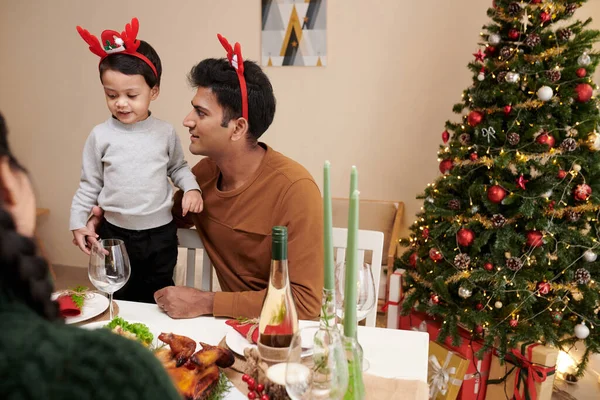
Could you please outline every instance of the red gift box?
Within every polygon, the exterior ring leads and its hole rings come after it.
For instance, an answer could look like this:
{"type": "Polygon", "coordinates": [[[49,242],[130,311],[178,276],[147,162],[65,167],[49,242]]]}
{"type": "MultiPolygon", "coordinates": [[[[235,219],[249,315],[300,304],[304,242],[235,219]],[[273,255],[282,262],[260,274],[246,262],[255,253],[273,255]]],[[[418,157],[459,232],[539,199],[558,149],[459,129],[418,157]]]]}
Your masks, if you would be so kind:
{"type": "Polygon", "coordinates": [[[401,315],[399,318],[399,329],[404,330],[415,330],[423,332],[427,332],[429,335],[429,340],[433,341],[437,339],[441,327],[441,323],[437,321],[433,320],[433,318],[425,313],[414,311],[413,310],[410,314],[405,316],[401,315]]]}

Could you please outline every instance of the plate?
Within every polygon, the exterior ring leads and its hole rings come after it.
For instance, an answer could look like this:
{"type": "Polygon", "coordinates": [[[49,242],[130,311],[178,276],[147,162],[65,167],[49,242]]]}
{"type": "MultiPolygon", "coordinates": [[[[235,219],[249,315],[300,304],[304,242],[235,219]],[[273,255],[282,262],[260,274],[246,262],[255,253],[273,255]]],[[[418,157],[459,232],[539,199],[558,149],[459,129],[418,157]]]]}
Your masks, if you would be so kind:
{"type": "MultiPolygon", "coordinates": [[[[80,314],[78,316],[70,317],[65,318],[65,324],[72,324],[88,320],[97,316],[107,310],[109,305],[109,301],[107,297],[99,293],[93,292],[89,292],[90,298],[86,298],[80,314]]],[[[57,292],[52,294],[52,300],[56,300],[61,293],[57,292]]]]}

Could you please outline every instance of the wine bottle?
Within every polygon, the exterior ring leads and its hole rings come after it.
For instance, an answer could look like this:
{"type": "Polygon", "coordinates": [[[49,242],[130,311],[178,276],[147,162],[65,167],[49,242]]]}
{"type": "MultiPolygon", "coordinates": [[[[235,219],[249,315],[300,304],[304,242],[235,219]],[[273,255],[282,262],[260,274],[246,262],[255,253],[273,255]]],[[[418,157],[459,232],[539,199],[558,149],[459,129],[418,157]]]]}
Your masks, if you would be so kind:
{"type": "Polygon", "coordinates": [[[291,290],[288,272],[287,249],[287,228],[282,226],[274,226],[272,230],[272,256],[269,283],[262,307],[259,322],[259,334],[258,347],[262,360],[268,363],[277,363],[286,361],[293,336],[298,330],[298,316],[291,290]]]}

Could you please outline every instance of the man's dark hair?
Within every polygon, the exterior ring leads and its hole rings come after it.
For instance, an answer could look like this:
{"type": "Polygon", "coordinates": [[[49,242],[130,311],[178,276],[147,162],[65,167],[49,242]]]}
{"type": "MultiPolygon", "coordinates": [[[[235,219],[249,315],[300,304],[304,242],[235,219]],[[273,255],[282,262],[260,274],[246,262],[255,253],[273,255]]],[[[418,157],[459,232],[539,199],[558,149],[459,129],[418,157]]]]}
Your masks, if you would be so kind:
{"type": "MultiPolygon", "coordinates": [[[[190,84],[195,88],[199,87],[210,88],[215,95],[219,104],[223,109],[223,115],[222,126],[226,127],[230,120],[242,117],[242,105],[240,85],[236,71],[229,64],[227,58],[215,59],[211,58],[202,61],[192,68],[188,76],[190,84]]],[[[246,81],[248,98],[248,113],[250,138],[254,141],[258,140],[271,124],[275,115],[276,102],[270,80],[258,65],[251,61],[244,61],[244,76],[246,81]]]]}
{"type": "Polygon", "coordinates": [[[134,56],[122,53],[111,54],[102,60],[99,66],[100,78],[102,80],[103,73],[108,70],[117,71],[127,75],[142,75],[149,87],[160,86],[160,82],[162,71],[161,61],[158,55],[152,46],[143,40],[140,40],[140,45],[136,51],[148,58],[155,66],[157,72],[156,76],[148,64],[142,60],[134,56]]]}

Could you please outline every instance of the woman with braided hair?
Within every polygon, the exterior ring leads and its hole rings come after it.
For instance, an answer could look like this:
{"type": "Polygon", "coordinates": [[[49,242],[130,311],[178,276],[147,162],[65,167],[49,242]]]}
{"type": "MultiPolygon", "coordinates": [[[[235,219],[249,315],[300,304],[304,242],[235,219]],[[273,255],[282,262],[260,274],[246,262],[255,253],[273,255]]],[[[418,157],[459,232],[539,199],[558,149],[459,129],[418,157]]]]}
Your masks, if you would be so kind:
{"type": "Polygon", "coordinates": [[[180,398],[168,375],[154,355],[137,342],[115,335],[107,330],[90,331],[64,324],[59,316],[57,304],[51,300],[52,284],[49,278],[49,269],[45,260],[37,255],[35,243],[32,239],[35,226],[35,199],[27,173],[10,152],[7,137],[7,129],[4,119],[0,113],[0,372],[0,398],[5,400],[18,399],[104,399],[155,399],[160,400],[180,398]]]}

